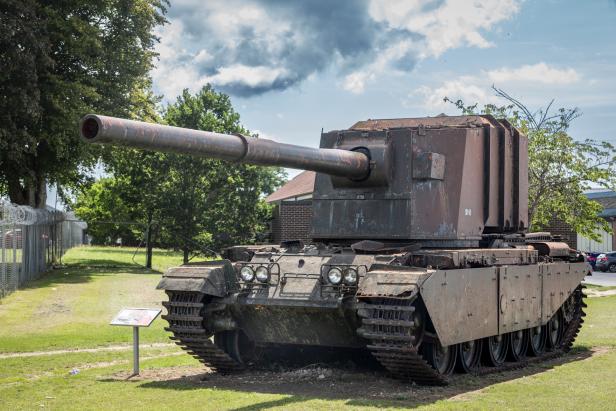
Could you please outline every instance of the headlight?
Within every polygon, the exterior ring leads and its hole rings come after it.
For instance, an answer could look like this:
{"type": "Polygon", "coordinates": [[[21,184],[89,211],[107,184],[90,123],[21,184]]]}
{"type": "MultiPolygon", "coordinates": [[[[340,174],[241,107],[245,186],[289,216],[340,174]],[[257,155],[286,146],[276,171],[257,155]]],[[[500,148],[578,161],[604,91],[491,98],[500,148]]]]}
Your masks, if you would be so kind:
{"type": "Polygon", "coordinates": [[[353,268],[347,268],[346,270],[345,268],[343,280],[346,285],[353,285],[357,284],[358,279],[358,275],[357,271],[353,268]]]}
{"type": "Polygon", "coordinates": [[[342,271],[338,268],[334,267],[329,270],[327,275],[328,277],[329,282],[334,285],[339,285],[342,280],[342,271]]]}
{"type": "Polygon", "coordinates": [[[256,276],[257,280],[263,283],[267,283],[269,280],[269,273],[268,269],[264,266],[261,266],[256,269],[256,276]]]}
{"type": "Polygon", "coordinates": [[[245,266],[241,268],[240,272],[240,276],[244,282],[252,282],[254,279],[255,274],[252,268],[248,266],[245,266]]]}

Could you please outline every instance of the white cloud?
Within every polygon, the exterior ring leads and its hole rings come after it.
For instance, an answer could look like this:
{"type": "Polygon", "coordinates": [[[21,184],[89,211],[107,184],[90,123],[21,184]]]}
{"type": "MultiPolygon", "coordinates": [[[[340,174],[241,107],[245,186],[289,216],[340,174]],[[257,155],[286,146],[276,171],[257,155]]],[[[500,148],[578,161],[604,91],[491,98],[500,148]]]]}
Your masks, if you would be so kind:
{"type": "Polygon", "coordinates": [[[252,67],[238,64],[226,67],[222,67],[215,75],[203,77],[205,81],[218,85],[223,86],[236,83],[242,83],[251,88],[264,87],[269,87],[279,79],[284,77],[288,71],[282,68],[275,68],[264,66],[260,66],[252,67]]]}
{"type": "Polygon", "coordinates": [[[379,55],[375,62],[352,72],[344,77],[342,88],[355,94],[363,93],[368,82],[373,81],[382,73],[405,65],[412,68],[417,61],[432,57],[438,57],[448,50],[464,46],[484,48],[494,45],[483,36],[482,32],[490,30],[498,23],[512,17],[519,9],[519,0],[447,0],[443,2],[420,0],[370,0],[369,13],[375,21],[385,24],[391,32],[395,30],[412,33],[412,39],[404,37],[389,44],[379,55]]]}
{"type": "Polygon", "coordinates": [[[512,17],[519,11],[521,2],[517,0],[447,0],[441,3],[437,1],[405,0],[371,0],[369,9],[370,13],[375,20],[386,23],[394,28],[408,30],[421,34],[424,38],[420,57],[439,56],[449,49],[465,46],[470,46],[484,48],[492,46],[492,43],[485,38],[483,32],[493,29],[497,24],[512,17]]]}
{"type": "Polygon", "coordinates": [[[491,89],[492,85],[509,90],[513,89],[520,90],[536,90],[538,85],[542,85],[541,91],[544,95],[547,90],[553,91],[560,87],[567,86],[577,82],[581,77],[574,68],[557,68],[542,62],[531,65],[525,65],[513,68],[505,67],[491,70],[483,71],[478,75],[470,75],[460,76],[454,79],[445,81],[435,86],[423,86],[413,91],[409,96],[408,105],[419,98],[422,106],[426,109],[432,111],[451,111],[454,107],[449,103],[444,101],[445,96],[454,101],[460,99],[466,104],[502,104],[503,100],[496,96],[491,89]]]}
{"type": "MultiPolygon", "coordinates": [[[[410,52],[413,51],[414,43],[408,40],[404,40],[395,43],[389,46],[379,53],[379,57],[373,62],[358,70],[352,72],[344,77],[342,84],[342,88],[354,94],[360,94],[364,92],[367,83],[376,79],[382,73],[391,68],[392,63],[405,59],[412,59],[410,52]]],[[[407,62],[410,66],[414,66],[415,61],[407,62]]]]}
{"type": "Polygon", "coordinates": [[[487,74],[491,81],[495,83],[516,82],[534,82],[546,84],[571,84],[579,81],[580,77],[576,70],[572,68],[566,68],[562,69],[551,67],[545,63],[541,62],[533,65],[524,65],[518,68],[504,68],[488,71],[487,74]]]}
{"type": "Polygon", "coordinates": [[[413,98],[419,96],[422,100],[422,105],[429,110],[447,110],[453,107],[450,103],[443,101],[446,96],[455,101],[459,99],[468,104],[473,104],[476,102],[481,102],[481,104],[496,103],[496,97],[489,93],[490,91],[489,85],[481,84],[478,77],[468,76],[463,76],[456,79],[447,81],[433,88],[426,86],[420,87],[410,94],[413,98]]]}
{"type": "Polygon", "coordinates": [[[357,71],[345,76],[342,86],[343,89],[350,92],[354,94],[362,94],[365,90],[365,86],[367,81],[371,80],[376,76],[369,71],[363,70],[361,71],[357,71]]]}
{"type": "Polygon", "coordinates": [[[340,87],[352,93],[362,93],[368,84],[386,72],[410,72],[421,59],[441,56],[447,50],[462,47],[488,47],[492,45],[485,34],[518,12],[521,0],[367,0],[363,2],[344,0],[313,2],[297,2],[266,0],[227,0],[223,1],[175,0],[170,8],[169,24],[160,31],[162,41],[157,50],[160,54],[160,61],[153,75],[156,87],[170,98],[184,88],[197,89],[208,81],[228,93],[241,96],[257,95],[272,90],[283,90],[313,77],[318,73],[333,67],[333,72],[341,77],[340,87]]]}

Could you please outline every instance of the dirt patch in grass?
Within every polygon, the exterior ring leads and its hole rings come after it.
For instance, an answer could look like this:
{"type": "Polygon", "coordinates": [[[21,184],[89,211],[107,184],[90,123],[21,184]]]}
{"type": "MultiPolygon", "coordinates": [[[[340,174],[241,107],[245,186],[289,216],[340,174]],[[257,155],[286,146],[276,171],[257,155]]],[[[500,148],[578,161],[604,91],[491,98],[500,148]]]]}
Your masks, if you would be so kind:
{"type": "Polygon", "coordinates": [[[616,295],[616,289],[601,290],[599,289],[587,288],[583,291],[589,298],[600,297],[604,297],[616,295]]]}
{"type": "MultiPolygon", "coordinates": [[[[391,379],[384,371],[360,369],[350,366],[332,368],[318,365],[278,371],[262,370],[251,370],[237,374],[223,375],[204,367],[185,366],[150,370],[144,370],[140,376],[129,378],[138,381],[146,381],[143,387],[189,390],[190,389],[211,388],[250,392],[282,394],[331,399],[356,399],[361,400],[410,401],[422,403],[431,402],[445,398],[465,401],[480,394],[485,387],[499,383],[511,381],[551,371],[556,367],[570,362],[586,360],[593,357],[605,354],[612,349],[605,347],[598,347],[591,350],[581,350],[556,358],[530,364],[525,367],[513,370],[476,376],[460,374],[452,375],[449,386],[441,387],[426,387],[391,379]]],[[[112,379],[117,380],[128,379],[130,372],[113,374],[112,379]]]]}
{"type": "Polygon", "coordinates": [[[181,379],[185,379],[193,383],[197,383],[206,375],[211,374],[214,372],[207,367],[201,366],[174,366],[174,367],[147,369],[140,370],[140,374],[136,376],[132,375],[132,371],[122,371],[114,374],[108,379],[115,380],[148,381],[163,381],[181,379]]]}
{"type": "MultiPolygon", "coordinates": [[[[123,351],[132,349],[133,345],[115,345],[109,346],[95,348],[81,349],[71,349],[61,350],[41,351],[25,352],[0,354],[0,359],[20,357],[28,357],[39,356],[54,355],[76,353],[91,353],[107,351],[123,351]]],[[[173,347],[176,345],[172,343],[153,343],[151,344],[144,344],[140,345],[140,349],[147,348],[160,348],[173,347]]]]}

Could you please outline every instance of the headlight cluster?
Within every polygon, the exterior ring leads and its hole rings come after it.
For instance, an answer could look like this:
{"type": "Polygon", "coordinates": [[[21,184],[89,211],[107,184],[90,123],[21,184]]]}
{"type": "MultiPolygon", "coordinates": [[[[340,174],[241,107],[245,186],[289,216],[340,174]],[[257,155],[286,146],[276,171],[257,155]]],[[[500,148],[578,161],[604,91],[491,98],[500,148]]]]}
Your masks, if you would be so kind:
{"type": "Polygon", "coordinates": [[[260,266],[253,270],[253,268],[249,266],[243,266],[240,270],[240,275],[241,279],[245,282],[252,282],[256,279],[258,281],[262,283],[268,283],[270,278],[270,272],[266,266],[260,266]]]}
{"type": "Polygon", "coordinates": [[[329,269],[327,274],[327,278],[330,283],[334,285],[338,285],[341,283],[351,286],[356,285],[358,281],[358,273],[356,269],[352,267],[333,267],[329,269]]]}

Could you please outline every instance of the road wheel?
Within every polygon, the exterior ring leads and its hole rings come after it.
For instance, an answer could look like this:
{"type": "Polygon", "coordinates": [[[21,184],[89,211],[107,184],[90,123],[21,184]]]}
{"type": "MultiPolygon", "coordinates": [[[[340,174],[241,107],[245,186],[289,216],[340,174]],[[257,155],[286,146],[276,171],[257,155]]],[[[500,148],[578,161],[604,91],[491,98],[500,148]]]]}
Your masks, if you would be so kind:
{"type": "Polygon", "coordinates": [[[509,338],[509,343],[510,349],[509,353],[510,355],[510,359],[514,361],[520,361],[524,359],[526,355],[528,344],[528,334],[523,331],[525,330],[521,330],[510,333],[509,338]]]}
{"type": "Polygon", "coordinates": [[[548,322],[546,325],[548,347],[551,349],[556,349],[560,348],[561,341],[564,328],[564,322],[561,310],[559,310],[548,322]]]}
{"type": "Polygon", "coordinates": [[[478,367],[481,358],[482,350],[482,340],[473,340],[458,344],[458,359],[457,370],[468,373],[472,373],[476,371],[478,367]]]}
{"type": "Polygon", "coordinates": [[[440,343],[436,342],[436,343],[425,344],[423,353],[426,360],[440,375],[450,375],[453,371],[456,364],[456,359],[458,351],[457,349],[458,345],[451,345],[444,348],[440,343]]]}
{"type": "Polygon", "coordinates": [[[508,335],[506,334],[485,338],[483,345],[483,361],[485,365],[494,367],[502,365],[505,361],[507,355],[508,347],[508,335]]]}
{"type": "Polygon", "coordinates": [[[616,273],[616,263],[612,263],[608,266],[608,270],[612,273],[616,273]]]}
{"type": "Polygon", "coordinates": [[[534,356],[540,356],[545,352],[547,340],[546,335],[546,328],[542,326],[538,326],[527,330],[529,342],[528,351],[529,355],[534,356]]]}

